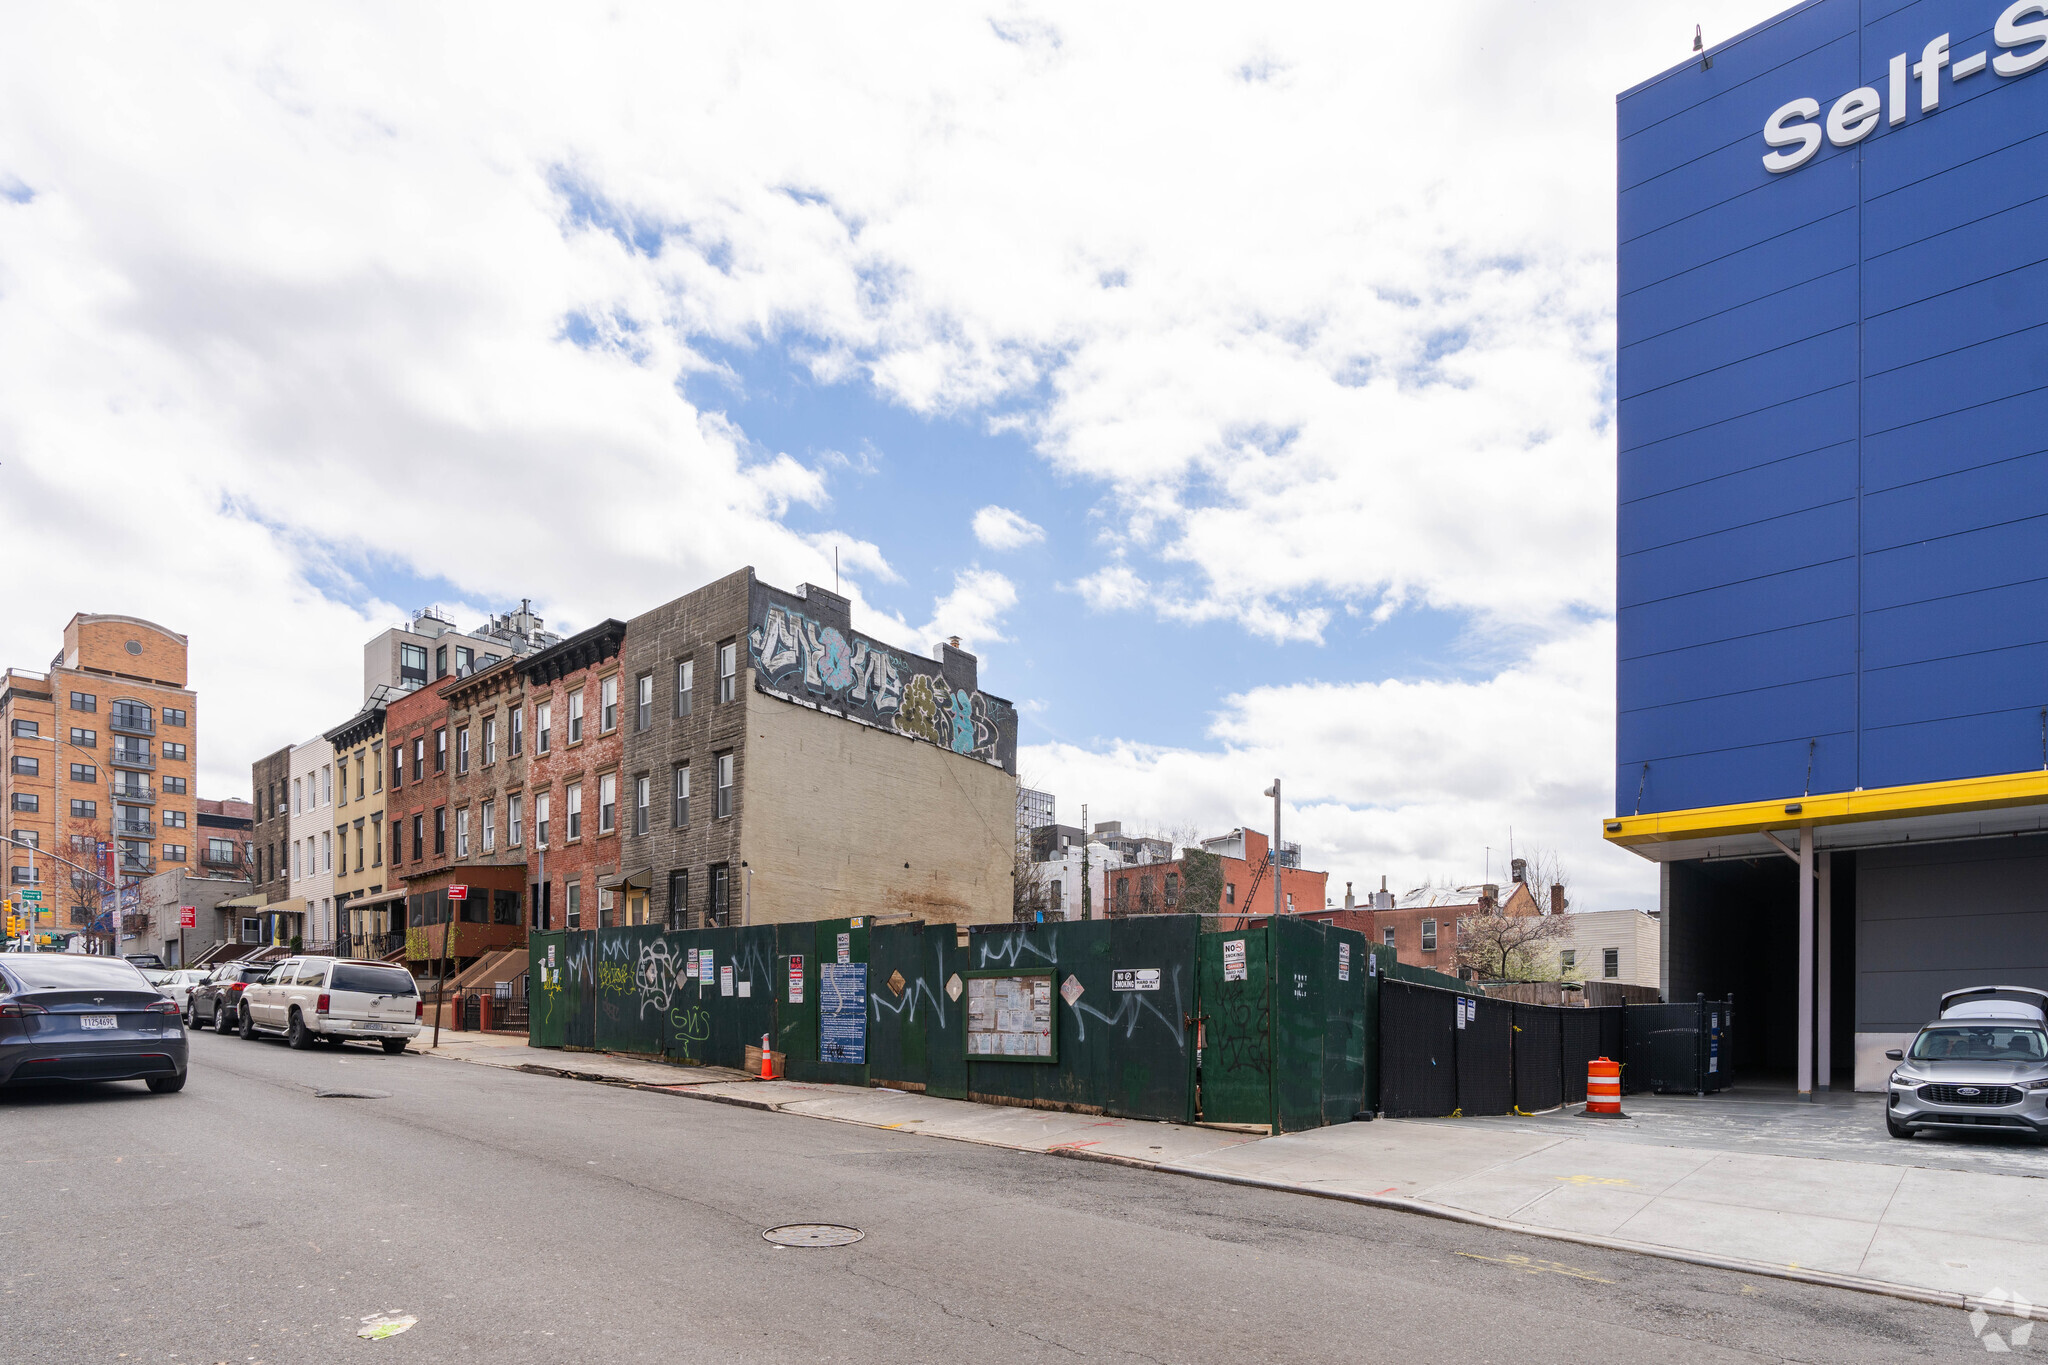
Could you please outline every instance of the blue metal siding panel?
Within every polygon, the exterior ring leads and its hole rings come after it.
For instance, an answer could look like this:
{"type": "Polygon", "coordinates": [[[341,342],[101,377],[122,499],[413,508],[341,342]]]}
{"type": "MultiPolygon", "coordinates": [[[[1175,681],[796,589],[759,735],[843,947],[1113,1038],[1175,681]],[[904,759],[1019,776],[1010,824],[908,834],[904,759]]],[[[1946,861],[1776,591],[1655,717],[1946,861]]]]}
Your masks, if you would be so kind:
{"type": "Polygon", "coordinates": [[[1636,443],[1628,423],[1621,423],[1618,480],[1625,524],[1630,503],[1680,488],[1703,485],[1705,481],[1770,464],[1856,438],[1856,389],[1850,381],[1781,405],[1716,421],[1662,441],[1636,443]]]}
{"type": "Polygon", "coordinates": [[[1857,451],[1853,440],[1845,442],[1690,484],[1682,488],[1636,500],[1620,520],[1618,551],[1622,556],[1855,496],[1857,451]]]}
{"type": "Polygon", "coordinates": [[[2048,75],[1943,77],[1941,109],[1922,116],[1914,81],[1907,120],[1780,177],[1762,171],[1762,123],[1773,108],[1805,94],[1827,106],[1855,84],[1887,92],[1886,62],[1948,31],[1956,58],[1986,49],[1997,0],[1819,0],[1716,49],[1713,69],[1677,68],[1620,99],[1617,405],[1617,810],[1634,810],[1646,761],[1645,811],[2040,767],[2040,709],[2048,704],[2048,75]]]}

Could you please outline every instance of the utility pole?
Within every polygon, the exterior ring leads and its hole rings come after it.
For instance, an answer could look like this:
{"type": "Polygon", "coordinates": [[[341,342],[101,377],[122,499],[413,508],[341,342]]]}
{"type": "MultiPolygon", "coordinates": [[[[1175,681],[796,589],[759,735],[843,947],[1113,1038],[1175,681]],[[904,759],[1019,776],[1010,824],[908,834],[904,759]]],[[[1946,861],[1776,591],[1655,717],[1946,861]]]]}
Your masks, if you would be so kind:
{"type": "Polygon", "coordinates": [[[1282,827],[1281,792],[1281,780],[1276,777],[1271,786],[1262,794],[1274,799],[1272,844],[1269,853],[1269,861],[1273,874],[1273,912],[1276,923],[1283,912],[1283,900],[1279,859],[1282,827]]]}

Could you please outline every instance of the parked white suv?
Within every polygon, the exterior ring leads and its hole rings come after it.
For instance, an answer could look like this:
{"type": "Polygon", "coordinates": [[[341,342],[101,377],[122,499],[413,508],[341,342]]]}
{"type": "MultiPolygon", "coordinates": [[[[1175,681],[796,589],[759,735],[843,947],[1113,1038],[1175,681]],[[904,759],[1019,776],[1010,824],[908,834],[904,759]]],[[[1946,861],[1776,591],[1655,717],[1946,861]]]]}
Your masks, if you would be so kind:
{"type": "Polygon", "coordinates": [[[388,963],[317,956],[285,959],[263,980],[247,985],[239,1003],[239,1033],[245,1041],[265,1032],[282,1033],[293,1048],[305,1049],[317,1041],[336,1046],[350,1040],[379,1041],[387,1053],[399,1054],[419,1031],[422,1005],[416,981],[405,968],[388,963]]]}

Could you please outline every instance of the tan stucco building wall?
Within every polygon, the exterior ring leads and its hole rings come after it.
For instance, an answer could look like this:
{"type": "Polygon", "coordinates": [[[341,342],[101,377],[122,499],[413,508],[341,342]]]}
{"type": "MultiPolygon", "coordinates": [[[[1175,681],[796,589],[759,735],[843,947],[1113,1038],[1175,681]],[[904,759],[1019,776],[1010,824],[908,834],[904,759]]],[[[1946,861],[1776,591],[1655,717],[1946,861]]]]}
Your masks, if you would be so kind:
{"type": "MultiPolygon", "coordinates": [[[[740,856],[752,871],[752,922],[759,923],[873,915],[904,915],[933,922],[982,923],[1011,919],[1017,780],[999,766],[758,693],[749,696],[740,788],[740,856]]],[[[744,913],[745,873],[735,869],[735,919],[744,913]]]]}

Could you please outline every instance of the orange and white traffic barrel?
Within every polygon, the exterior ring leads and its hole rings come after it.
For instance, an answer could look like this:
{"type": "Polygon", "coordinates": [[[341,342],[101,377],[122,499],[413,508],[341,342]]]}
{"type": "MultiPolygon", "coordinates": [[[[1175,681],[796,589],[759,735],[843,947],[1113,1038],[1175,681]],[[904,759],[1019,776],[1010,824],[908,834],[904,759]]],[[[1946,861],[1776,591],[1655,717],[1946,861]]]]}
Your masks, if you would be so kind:
{"type": "Polygon", "coordinates": [[[1620,1064],[1603,1056],[1592,1060],[1588,1064],[1587,1095],[1584,1116],[1619,1118],[1624,1117],[1620,1102],[1620,1064]]]}

